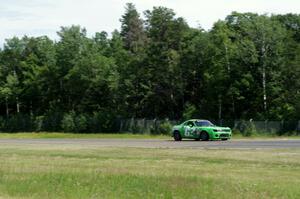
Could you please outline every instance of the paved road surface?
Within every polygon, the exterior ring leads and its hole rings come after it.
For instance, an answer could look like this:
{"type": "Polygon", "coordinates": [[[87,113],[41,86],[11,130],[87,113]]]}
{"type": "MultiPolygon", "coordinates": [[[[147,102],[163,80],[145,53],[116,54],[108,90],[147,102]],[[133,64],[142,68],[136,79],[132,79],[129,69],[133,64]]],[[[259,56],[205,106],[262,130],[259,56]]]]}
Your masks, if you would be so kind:
{"type": "Polygon", "coordinates": [[[94,147],[132,147],[155,148],[222,148],[249,148],[253,149],[258,148],[300,148],[300,140],[280,140],[276,139],[272,140],[241,140],[219,141],[206,141],[208,142],[189,140],[185,140],[180,142],[176,142],[172,140],[148,139],[0,139],[0,146],[12,146],[16,145],[21,146],[54,146],[76,146],[83,147],[87,146],[94,147]]]}

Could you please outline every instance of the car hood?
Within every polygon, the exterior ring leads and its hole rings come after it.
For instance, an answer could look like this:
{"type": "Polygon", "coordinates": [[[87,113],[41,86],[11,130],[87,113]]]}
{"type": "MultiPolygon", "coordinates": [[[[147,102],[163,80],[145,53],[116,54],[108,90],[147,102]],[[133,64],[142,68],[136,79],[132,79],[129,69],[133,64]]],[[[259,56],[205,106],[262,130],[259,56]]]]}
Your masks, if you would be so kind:
{"type": "Polygon", "coordinates": [[[200,127],[197,128],[201,128],[212,129],[223,130],[230,130],[230,128],[229,127],[225,127],[213,126],[204,126],[200,127]]]}

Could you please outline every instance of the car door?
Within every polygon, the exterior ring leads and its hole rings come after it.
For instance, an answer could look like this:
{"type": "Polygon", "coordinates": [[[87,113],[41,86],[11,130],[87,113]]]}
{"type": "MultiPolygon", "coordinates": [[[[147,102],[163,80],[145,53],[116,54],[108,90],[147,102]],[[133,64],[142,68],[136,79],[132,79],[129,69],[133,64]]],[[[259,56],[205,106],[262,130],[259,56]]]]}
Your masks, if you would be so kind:
{"type": "Polygon", "coordinates": [[[194,137],[193,131],[194,133],[195,129],[195,126],[193,122],[191,121],[189,121],[185,123],[184,128],[184,136],[187,137],[194,137]]]}

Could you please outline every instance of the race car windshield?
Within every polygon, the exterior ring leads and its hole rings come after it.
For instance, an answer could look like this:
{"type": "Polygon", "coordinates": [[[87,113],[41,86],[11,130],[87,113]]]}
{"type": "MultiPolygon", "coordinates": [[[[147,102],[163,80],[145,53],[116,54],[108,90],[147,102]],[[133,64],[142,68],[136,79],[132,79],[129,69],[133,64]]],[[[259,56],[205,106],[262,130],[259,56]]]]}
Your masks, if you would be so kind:
{"type": "Polygon", "coordinates": [[[214,126],[214,124],[213,124],[209,121],[197,121],[195,122],[196,126],[214,126]]]}

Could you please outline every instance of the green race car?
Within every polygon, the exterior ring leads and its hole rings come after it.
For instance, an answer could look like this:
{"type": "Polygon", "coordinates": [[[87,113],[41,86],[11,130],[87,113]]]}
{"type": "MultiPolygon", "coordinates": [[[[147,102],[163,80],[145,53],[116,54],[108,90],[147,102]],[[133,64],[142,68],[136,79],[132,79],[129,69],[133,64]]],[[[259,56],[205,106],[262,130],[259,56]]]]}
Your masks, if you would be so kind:
{"type": "Polygon", "coordinates": [[[213,124],[209,121],[207,120],[193,119],[183,122],[182,124],[174,126],[172,130],[172,138],[173,136],[175,141],[181,141],[183,137],[184,138],[199,140],[205,141],[212,140],[227,140],[231,138],[232,133],[230,128],[228,127],[219,127],[213,124]]]}

